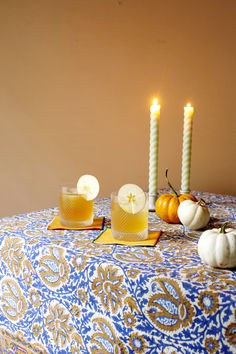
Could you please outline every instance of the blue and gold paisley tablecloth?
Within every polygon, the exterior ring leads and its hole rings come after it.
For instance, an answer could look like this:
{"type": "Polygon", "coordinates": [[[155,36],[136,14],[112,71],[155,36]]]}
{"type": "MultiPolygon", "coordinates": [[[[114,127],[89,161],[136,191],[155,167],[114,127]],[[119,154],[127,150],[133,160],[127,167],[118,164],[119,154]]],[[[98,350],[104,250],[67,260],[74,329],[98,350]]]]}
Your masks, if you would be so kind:
{"type": "MultiPolygon", "coordinates": [[[[163,233],[155,247],[127,247],[119,245],[99,245],[91,242],[101,232],[96,230],[84,231],[47,231],[46,227],[58,212],[58,208],[54,208],[0,219],[0,353],[172,353],[236,353],[236,270],[213,269],[202,263],[197,252],[197,243],[201,232],[188,230],[180,224],[171,225],[159,220],[154,213],[150,213],[149,228],[153,230],[161,229],[163,233]]],[[[235,229],[236,197],[194,192],[208,203],[211,218],[208,228],[217,227],[228,220],[235,229]]],[[[110,212],[109,199],[102,199],[95,202],[95,215],[106,217],[106,227],[110,227],[110,212]]]]}

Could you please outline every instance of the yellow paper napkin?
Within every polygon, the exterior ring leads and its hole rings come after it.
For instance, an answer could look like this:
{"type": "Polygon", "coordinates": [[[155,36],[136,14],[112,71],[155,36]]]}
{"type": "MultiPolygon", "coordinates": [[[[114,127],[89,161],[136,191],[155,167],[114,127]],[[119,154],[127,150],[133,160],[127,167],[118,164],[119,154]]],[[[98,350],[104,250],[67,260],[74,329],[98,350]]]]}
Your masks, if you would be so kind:
{"type": "Polygon", "coordinates": [[[56,216],[49,224],[47,227],[47,230],[88,230],[93,229],[102,230],[104,226],[105,217],[94,217],[93,224],[89,226],[78,227],[74,228],[70,227],[66,227],[61,225],[59,220],[59,216],[56,216]]]}
{"type": "Polygon", "coordinates": [[[161,231],[148,231],[148,237],[146,240],[136,241],[130,241],[118,240],[114,238],[113,239],[112,233],[110,228],[106,228],[93,242],[95,243],[102,244],[118,244],[132,246],[155,246],[161,234],[161,231]]]}

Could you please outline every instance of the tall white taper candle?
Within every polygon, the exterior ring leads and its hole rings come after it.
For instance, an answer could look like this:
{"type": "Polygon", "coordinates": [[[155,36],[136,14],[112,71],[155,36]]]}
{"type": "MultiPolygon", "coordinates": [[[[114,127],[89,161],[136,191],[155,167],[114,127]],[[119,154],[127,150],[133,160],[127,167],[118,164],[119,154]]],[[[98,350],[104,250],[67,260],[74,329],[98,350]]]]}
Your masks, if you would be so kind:
{"type": "Polygon", "coordinates": [[[191,157],[192,135],[192,121],[194,109],[189,103],[186,108],[185,106],[184,109],[184,122],[183,139],[182,160],[182,166],[181,187],[181,192],[182,194],[191,192],[190,191],[190,179],[191,157]]]}
{"type": "Polygon", "coordinates": [[[159,135],[159,123],[160,109],[160,105],[157,104],[157,99],[154,99],[153,102],[152,106],[150,108],[150,142],[149,165],[149,210],[151,211],[155,211],[155,203],[157,198],[158,188],[157,184],[158,174],[158,157],[159,135]]]}

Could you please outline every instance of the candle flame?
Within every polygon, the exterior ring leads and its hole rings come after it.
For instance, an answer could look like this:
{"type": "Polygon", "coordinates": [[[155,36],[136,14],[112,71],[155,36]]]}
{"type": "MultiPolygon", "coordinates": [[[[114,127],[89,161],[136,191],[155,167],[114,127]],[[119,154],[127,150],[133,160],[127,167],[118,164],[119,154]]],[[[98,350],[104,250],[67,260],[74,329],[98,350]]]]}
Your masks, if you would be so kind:
{"type": "Polygon", "coordinates": [[[153,103],[150,108],[151,113],[157,114],[155,113],[160,112],[160,105],[158,105],[158,99],[156,98],[154,98],[152,103],[153,103]]]}
{"type": "Polygon", "coordinates": [[[189,102],[185,108],[184,106],[184,111],[187,112],[189,112],[187,113],[192,115],[194,111],[194,109],[189,102]]]}
{"type": "Polygon", "coordinates": [[[154,98],[153,101],[153,105],[157,105],[158,101],[157,98],[154,98]]]}
{"type": "Polygon", "coordinates": [[[190,103],[189,102],[186,106],[186,107],[183,108],[190,111],[191,109],[193,111],[194,110],[193,105],[192,107],[190,103]]]}

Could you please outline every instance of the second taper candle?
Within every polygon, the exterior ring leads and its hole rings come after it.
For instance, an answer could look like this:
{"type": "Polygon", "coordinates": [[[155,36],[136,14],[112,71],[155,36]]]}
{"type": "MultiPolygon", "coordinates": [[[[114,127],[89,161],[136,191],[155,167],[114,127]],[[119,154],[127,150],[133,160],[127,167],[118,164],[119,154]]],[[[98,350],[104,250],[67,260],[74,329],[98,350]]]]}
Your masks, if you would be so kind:
{"type": "Polygon", "coordinates": [[[149,210],[154,212],[155,208],[155,203],[157,198],[158,188],[157,180],[158,178],[158,157],[159,135],[159,123],[160,109],[160,105],[157,104],[157,99],[155,98],[151,107],[150,108],[150,142],[149,165],[149,210]]]}
{"type": "Polygon", "coordinates": [[[192,135],[192,123],[194,108],[189,104],[187,104],[187,107],[184,107],[184,122],[183,139],[182,160],[182,166],[181,187],[181,193],[189,193],[190,191],[190,179],[191,157],[192,135]]]}

